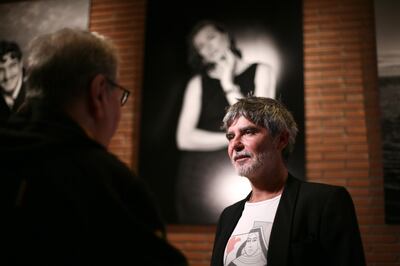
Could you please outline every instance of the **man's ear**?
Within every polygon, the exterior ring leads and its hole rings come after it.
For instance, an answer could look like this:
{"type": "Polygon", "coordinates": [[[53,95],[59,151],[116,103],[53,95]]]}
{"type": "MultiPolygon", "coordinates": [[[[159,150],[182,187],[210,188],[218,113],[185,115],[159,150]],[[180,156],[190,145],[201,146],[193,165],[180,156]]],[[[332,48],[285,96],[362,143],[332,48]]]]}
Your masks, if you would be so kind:
{"type": "Polygon", "coordinates": [[[275,140],[277,149],[279,149],[281,151],[288,145],[289,139],[289,133],[285,131],[278,135],[275,140]]]}
{"type": "Polygon", "coordinates": [[[101,74],[97,74],[92,80],[90,84],[88,99],[89,105],[89,109],[91,116],[97,120],[100,119],[105,116],[104,115],[106,110],[105,111],[106,106],[105,105],[107,89],[106,79],[105,79],[104,75],[101,74]]]}

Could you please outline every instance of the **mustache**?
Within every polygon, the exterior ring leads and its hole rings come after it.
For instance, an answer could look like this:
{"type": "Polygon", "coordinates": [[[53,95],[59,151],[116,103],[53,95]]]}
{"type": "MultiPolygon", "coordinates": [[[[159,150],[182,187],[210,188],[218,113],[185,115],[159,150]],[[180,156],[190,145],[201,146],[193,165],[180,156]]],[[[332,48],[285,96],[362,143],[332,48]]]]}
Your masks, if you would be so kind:
{"type": "Polygon", "coordinates": [[[251,157],[252,155],[253,154],[247,151],[239,151],[241,152],[237,152],[233,157],[233,161],[235,161],[239,159],[247,157],[251,157]]]}

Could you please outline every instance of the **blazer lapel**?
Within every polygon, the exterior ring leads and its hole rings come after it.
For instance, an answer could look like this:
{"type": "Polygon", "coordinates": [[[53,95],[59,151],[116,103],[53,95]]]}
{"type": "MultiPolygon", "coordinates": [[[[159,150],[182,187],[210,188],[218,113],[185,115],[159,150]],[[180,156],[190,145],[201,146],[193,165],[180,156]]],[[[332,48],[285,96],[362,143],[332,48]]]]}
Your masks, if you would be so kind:
{"type": "Polygon", "coordinates": [[[222,225],[224,229],[221,233],[221,236],[216,244],[215,252],[218,252],[215,255],[216,258],[223,258],[217,260],[222,263],[217,265],[223,265],[223,259],[226,245],[241,216],[244,208],[245,202],[250,198],[251,194],[251,192],[246,198],[239,202],[238,206],[235,208],[231,215],[224,217],[224,221],[227,221],[222,225]]]}
{"type": "Polygon", "coordinates": [[[24,83],[23,83],[18,95],[14,102],[13,108],[11,109],[15,112],[18,111],[19,108],[23,103],[25,99],[26,90],[25,87],[24,83]]]}
{"type": "Polygon", "coordinates": [[[288,265],[289,249],[291,233],[291,227],[298,193],[301,182],[293,177],[289,174],[275,217],[272,228],[267,256],[268,266],[284,266],[288,265]]]}

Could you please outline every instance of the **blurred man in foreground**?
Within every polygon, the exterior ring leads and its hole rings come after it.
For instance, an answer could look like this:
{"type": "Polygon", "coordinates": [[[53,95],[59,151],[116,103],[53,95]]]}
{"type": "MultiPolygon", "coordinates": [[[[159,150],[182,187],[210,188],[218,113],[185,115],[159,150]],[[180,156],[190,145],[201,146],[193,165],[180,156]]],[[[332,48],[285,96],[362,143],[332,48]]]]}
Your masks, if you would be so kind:
{"type": "Polygon", "coordinates": [[[0,156],[2,188],[10,215],[6,216],[7,227],[5,249],[8,265],[187,265],[184,257],[165,240],[165,229],[151,198],[141,180],[135,177],[130,170],[106,149],[118,125],[122,106],[128,99],[129,91],[117,84],[117,54],[111,42],[100,35],[80,30],[64,29],[55,33],[37,38],[31,45],[27,61],[27,98],[20,115],[12,119],[9,127],[0,132],[0,156]]]}

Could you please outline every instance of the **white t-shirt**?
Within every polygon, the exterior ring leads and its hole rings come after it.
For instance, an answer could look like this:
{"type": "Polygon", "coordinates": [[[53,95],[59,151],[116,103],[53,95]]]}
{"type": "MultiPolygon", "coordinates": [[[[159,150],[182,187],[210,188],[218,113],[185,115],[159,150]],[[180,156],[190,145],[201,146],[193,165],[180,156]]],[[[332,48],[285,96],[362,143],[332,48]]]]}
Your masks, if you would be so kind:
{"type": "Polygon", "coordinates": [[[242,215],[226,245],[224,256],[224,266],[233,265],[245,265],[247,266],[252,265],[256,266],[267,265],[267,253],[270,235],[272,226],[281,196],[280,195],[273,198],[259,202],[253,203],[246,202],[242,215]]]}

